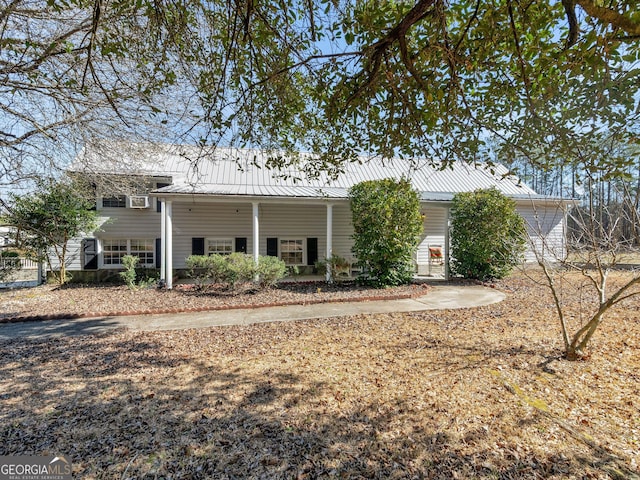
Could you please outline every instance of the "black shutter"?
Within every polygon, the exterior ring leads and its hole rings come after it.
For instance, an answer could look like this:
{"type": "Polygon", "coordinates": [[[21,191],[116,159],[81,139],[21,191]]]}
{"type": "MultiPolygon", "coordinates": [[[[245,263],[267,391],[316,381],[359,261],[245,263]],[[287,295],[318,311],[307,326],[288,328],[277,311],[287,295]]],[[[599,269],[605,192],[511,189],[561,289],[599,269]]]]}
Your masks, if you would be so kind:
{"type": "Polygon", "coordinates": [[[158,239],[155,239],[155,267],[159,269],[161,268],[161,250],[162,246],[160,238],[156,238],[158,239]]]}
{"type": "Polygon", "coordinates": [[[205,239],[203,238],[199,238],[196,237],[192,238],[192,255],[204,255],[205,253],[205,239]]]}
{"type": "Polygon", "coordinates": [[[267,256],[271,256],[276,257],[278,256],[278,239],[276,238],[270,237],[272,238],[267,238],[267,256]]]}
{"type": "Polygon", "coordinates": [[[86,270],[98,270],[98,265],[97,240],[94,238],[87,238],[82,240],[83,267],[86,270]]]}
{"type": "Polygon", "coordinates": [[[318,238],[307,238],[307,265],[314,265],[318,258],[318,238]]]}
{"type": "Polygon", "coordinates": [[[236,237],[235,240],[235,252],[247,253],[247,238],[245,237],[236,237]]]}

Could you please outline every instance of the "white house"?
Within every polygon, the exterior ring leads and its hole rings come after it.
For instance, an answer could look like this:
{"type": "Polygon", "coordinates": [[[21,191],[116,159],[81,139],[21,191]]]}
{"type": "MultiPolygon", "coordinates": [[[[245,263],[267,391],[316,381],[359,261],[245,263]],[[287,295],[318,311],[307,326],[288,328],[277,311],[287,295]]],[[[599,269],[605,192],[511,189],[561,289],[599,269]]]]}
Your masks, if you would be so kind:
{"type": "Polygon", "coordinates": [[[97,184],[97,206],[102,224],[100,229],[80,239],[71,248],[69,270],[107,270],[120,268],[123,255],[138,255],[143,265],[159,268],[168,288],[172,287],[175,270],[185,268],[185,258],[192,254],[245,252],[254,256],[263,255],[278,256],[289,265],[309,266],[334,254],[353,260],[351,215],[348,196],[349,187],[365,180],[407,177],[420,194],[424,224],[424,233],[415,259],[418,273],[424,273],[429,260],[429,247],[439,246],[447,259],[449,209],[454,193],[494,187],[517,202],[519,212],[527,219],[538,242],[554,248],[564,248],[564,208],[562,203],[539,195],[507,174],[506,169],[497,165],[493,169],[456,162],[450,168],[438,169],[427,162],[365,159],[358,163],[349,163],[335,179],[324,173],[308,179],[301,168],[267,169],[268,154],[258,150],[217,148],[211,152],[188,146],[114,143],[85,148],[68,170],[75,173],[101,179],[97,184]],[[134,178],[139,180],[127,186],[113,180],[119,178],[134,178]]]}

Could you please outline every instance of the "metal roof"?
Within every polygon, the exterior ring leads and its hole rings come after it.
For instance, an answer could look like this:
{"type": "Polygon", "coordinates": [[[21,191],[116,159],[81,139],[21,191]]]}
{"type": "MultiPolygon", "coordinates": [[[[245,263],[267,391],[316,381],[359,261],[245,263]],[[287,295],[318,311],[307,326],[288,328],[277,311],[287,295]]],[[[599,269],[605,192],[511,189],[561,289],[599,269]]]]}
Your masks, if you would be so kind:
{"type": "Polygon", "coordinates": [[[443,169],[426,160],[387,159],[383,161],[378,159],[362,158],[357,162],[344,164],[344,171],[334,179],[323,171],[311,179],[304,173],[305,158],[310,158],[310,154],[301,154],[298,166],[288,166],[281,170],[268,168],[269,153],[260,150],[227,148],[203,149],[191,146],[109,142],[104,144],[87,146],[69,168],[70,171],[101,174],[136,175],[172,178],[172,185],[154,191],[163,194],[230,195],[261,197],[325,198],[347,198],[349,188],[363,181],[390,178],[408,178],[425,201],[446,201],[451,199],[455,193],[493,187],[513,198],[541,198],[536,192],[519,182],[502,166],[471,165],[463,162],[456,162],[443,169]]]}

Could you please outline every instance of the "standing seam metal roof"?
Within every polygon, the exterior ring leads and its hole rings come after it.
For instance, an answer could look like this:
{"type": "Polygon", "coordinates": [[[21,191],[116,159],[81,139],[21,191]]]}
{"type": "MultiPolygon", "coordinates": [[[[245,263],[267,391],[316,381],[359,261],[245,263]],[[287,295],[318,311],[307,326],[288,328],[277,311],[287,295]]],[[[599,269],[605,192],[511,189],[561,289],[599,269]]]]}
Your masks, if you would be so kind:
{"type": "MultiPolygon", "coordinates": [[[[416,160],[394,159],[382,161],[375,159],[360,158],[360,163],[349,163],[344,166],[344,172],[334,179],[322,171],[316,178],[308,178],[302,169],[289,166],[281,170],[268,169],[267,164],[269,154],[260,150],[225,148],[220,147],[209,151],[187,146],[148,144],[109,143],[105,145],[87,147],[70,167],[71,171],[110,174],[172,177],[173,184],[155,191],[156,193],[175,194],[236,195],[268,197],[347,198],[349,188],[362,181],[389,178],[408,178],[424,199],[441,199],[455,193],[493,187],[510,197],[540,197],[535,192],[510,175],[505,167],[497,165],[490,168],[485,165],[472,165],[462,162],[455,162],[443,170],[426,160],[416,160]]],[[[300,154],[302,163],[307,154],[300,154]]]]}

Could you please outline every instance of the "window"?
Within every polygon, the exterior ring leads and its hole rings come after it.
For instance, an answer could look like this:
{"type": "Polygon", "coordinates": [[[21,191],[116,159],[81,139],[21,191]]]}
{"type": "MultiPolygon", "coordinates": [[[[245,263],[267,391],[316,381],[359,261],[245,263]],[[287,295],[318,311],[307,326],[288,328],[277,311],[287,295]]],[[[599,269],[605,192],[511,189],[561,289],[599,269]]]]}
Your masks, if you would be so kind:
{"type": "Polygon", "coordinates": [[[210,255],[218,254],[221,255],[230,255],[233,251],[233,239],[207,239],[207,254],[210,255]]]}
{"type": "Polygon", "coordinates": [[[122,266],[122,256],[129,255],[137,256],[140,260],[138,265],[145,266],[154,266],[154,240],[138,239],[133,239],[129,240],[121,239],[116,240],[110,239],[102,240],[102,247],[103,265],[117,267],[122,266]]]}
{"type": "Polygon", "coordinates": [[[122,264],[122,257],[127,254],[127,240],[103,240],[103,264],[106,266],[118,266],[122,264]]]}
{"type": "Polygon", "coordinates": [[[154,240],[147,240],[131,239],[130,242],[130,255],[140,257],[139,265],[149,266],[150,265],[154,265],[154,240]]]}
{"type": "Polygon", "coordinates": [[[302,239],[298,239],[292,240],[282,239],[280,242],[280,258],[284,261],[286,265],[302,265],[304,262],[304,252],[303,247],[304,243],[302,239]]]}
{"type": "Polygon", "coordinates": [[[126,195],[116,195],[118,196],[104,197],[102,199],[102,208],[126,208],[126,195]]]}

